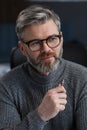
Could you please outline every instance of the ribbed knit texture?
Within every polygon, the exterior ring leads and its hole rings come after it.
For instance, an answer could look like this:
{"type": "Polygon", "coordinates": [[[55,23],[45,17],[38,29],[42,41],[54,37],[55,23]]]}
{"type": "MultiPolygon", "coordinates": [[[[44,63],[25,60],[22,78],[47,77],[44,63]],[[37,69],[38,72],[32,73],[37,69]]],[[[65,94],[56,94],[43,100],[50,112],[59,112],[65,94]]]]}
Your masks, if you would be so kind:
{"type": "Polygon", "coordinates": [[[0,80],[0,129],[7,130],[87,130],[87,68],[84,67],[68,61],[62,59],[60,64],[57,70],[51,73],[47,76],[41,75],[39,74],[27,63],[16,68],[9,72],[1,79],[0,80]],[[47,122],[42,121],[37,112],[37,108],[41,102],[44,96],[48,90],[55,87],[60,83],[61,83],[64,78],[64,84],[67,94],[67,104],[65,110],[60,112],[56,117],[52,119],[47,122]]]}

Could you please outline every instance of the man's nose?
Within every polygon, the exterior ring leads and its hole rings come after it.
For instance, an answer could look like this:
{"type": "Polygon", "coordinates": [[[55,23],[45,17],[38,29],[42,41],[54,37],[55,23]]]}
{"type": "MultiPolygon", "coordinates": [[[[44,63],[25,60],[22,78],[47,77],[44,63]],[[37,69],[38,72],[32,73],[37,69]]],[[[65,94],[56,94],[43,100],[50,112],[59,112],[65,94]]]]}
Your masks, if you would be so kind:
{"type": "Polygon", "coordinates": [[[45,52],[47,52],[51,49],[47,44],[45,40],[43,42],[42,49],[41,50],[45,52]]]}

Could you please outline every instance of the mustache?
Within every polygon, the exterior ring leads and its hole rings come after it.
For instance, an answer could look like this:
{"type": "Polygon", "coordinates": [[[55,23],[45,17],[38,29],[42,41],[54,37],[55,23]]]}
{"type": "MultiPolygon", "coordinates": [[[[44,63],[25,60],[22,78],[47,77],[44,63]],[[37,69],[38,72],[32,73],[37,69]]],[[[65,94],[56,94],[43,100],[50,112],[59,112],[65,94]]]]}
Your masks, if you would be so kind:
{"type": "Polygon", "coordinates": [[[44,53],[40,54],[39,58],[42,58],[48,56],[54,56],[55,57],[56,56],[55,52],[47,52],[49,53],[43,52],[44,53]]]}

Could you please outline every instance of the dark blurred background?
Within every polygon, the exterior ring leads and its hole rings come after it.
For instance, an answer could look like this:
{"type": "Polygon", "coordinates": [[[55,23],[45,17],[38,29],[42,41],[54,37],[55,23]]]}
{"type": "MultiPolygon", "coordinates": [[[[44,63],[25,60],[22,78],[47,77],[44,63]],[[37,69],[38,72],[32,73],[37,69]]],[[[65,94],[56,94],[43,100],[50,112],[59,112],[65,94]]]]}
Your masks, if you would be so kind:
{"type": "Polygon", "coordinates": [[[15,25],[18,14],[21,10],[28,6],[32,4],[40,4],[45,5],[50,8],[54,10],[60,16],[62,24],[62,28],[64,39],[64,44],[69,44],[73,42],[74,41],[85,46],[86,48],[87,44],[87,1],[67,1],[61,1],[63,0],[57,1],[37,1],[36,2],[33,0],[0,0],[0,63],[9,63],[10,61],[10,54],[12,47],[17,46],[17,42],[18,40],[15,31],[15,25]]]}
{"type": "MultiPolygon", "coordinates": [[[[61,19],[62,23],[62,29],[64,37],[64,44],[70,43],[72,41],[77,41],[83,44],[87,45],[87,2],[82,1],[72,2],[68,1],[67,3],[66,1],[62,2],[58,1],[54,2],[52,1],[48,2],[42,1],[40,2],[41,1],[35,3],[40,3],[40,4],[45,5],[53,9],[54,9],[55,12],[58,13],[61,19]]],[[[17,45],[17,39],[18,41],[15,31],[15,23],[18,13],[27,6],[36,2],[34,1],[30,2],[29,0],[0,0],[0,63],[5,62],[9,62],[10,55],[10,51],[12,47],[17,45]]]]}

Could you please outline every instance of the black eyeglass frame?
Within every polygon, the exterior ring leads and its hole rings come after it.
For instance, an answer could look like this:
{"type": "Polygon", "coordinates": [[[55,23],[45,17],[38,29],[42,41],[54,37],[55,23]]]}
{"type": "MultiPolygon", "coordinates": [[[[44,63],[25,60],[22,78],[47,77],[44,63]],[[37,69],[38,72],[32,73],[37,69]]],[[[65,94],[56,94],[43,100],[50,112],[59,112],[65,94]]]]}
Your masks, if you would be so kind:
{"type": "Polygon", "coordinates": [[[55,36],[53,37],[58,37],[59,38],[59,42],[61,40],[62,34],[56,35],[57,34],[49,36],[45,39],[41,39],[43,40],[38,39],[34,39],[27,42],[26,42],[22,39],[21,41],[29,47],[29,48],[32,52],[39,51],[41,48],[37,50],[32,50],[30,47],[30,43],[34,41],[37,41],[41,43],[42,46],[44,40],[45,42],[46,40],[46,45],[47,43],[48,47],[53,48],[57,48],[55,47],[59,46],[60,42],[59,43],[59,44],[54,47],[50,47],[48,44],[48,42],[47,42],[49,38],[55,36]]]}

